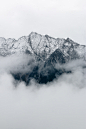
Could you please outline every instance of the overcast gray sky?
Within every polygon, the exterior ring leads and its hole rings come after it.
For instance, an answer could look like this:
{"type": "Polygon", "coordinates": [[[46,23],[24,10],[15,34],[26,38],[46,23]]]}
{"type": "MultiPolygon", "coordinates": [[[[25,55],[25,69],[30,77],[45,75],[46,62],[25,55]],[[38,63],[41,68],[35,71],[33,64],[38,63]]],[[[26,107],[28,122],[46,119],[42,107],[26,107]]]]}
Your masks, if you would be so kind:
{"type": "Polygon", "coordinates": [[[41,34],[47,34],[53,37],[56,37],[65,38],[69,37],[75,41],[81,44],[86,44],[86,8],[85,10],[86,4],[86,0],[44,0],[3,0],[0,4],[0,37],[11,38],[15,38],[17,39],[22,36],[27,35],[33,31],[34,31],[41,34]]]}

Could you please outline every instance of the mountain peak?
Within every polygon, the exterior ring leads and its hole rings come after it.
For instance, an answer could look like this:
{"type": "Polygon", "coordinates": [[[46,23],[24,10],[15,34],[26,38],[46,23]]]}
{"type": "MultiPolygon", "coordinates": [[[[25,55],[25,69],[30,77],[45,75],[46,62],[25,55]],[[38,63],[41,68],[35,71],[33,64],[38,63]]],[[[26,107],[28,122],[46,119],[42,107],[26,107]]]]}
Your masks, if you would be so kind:
{"type": "Polygon", "coordinates": [[[38,58],[38,57],[43,60],[46,60],[56,49],[60,49],[60,50],[65,56],[66,57],[69,59],[73,58],[74,54],[72,53],[78,53],[75,55],[80,55],[76,57],[80,57],[80,58],[84,56],[84,52],[86,51],[86,46],[84,45],[80,45],[75,42],[69,38],[65,39],[61,38],[56,38],[56,39],[46,34],[47,35],[43,35],[36,33],[38,32],[32,32],[28,35],[30,36],[23,36],[18,39],[19,40],[11,39],[12,38],[7,39],[0,37],[0,55],[4,55],[4,52],[6,56],[6,53],[10,53],[10,54],[18,52],[23,52],[28,51],[28,53],[30,53],[34,55],[38,58]]]}
{"type": "Polygon", "coordinates": [[[37,33],[38,32],[33,32],[33,31],[28,35],[32,36],[30,35],[42,35],[37,33]]]}

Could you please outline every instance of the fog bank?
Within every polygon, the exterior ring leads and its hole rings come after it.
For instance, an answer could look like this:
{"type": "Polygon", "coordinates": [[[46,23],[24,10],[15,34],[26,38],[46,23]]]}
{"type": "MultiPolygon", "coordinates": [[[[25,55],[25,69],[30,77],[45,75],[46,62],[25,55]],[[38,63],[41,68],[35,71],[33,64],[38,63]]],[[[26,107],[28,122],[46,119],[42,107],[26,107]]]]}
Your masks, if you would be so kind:
{"type": "MultiPolygon", "coordinates": [[[[53,82],[45,84],[41,84],[41,85],[37,83],[33,80],[31,80],[30,85],[26,87],[26,84],[23,82],[18,82],[17,87],[15,87],[15,81],[11,74],[10,73],[10,69],[12,72],[12,68],[15,71],[16,66],[18,69],[16,70],[21,70],[19,66],[22,64],[22,68],[28,64],[28,61],[33,59],[31,58],[26,58],[27,60],[26,61],[24,57],[24,64],[22,58],[18,57],[14,59],[14,57],[10,58],[6,58],[6,62],[4,57],[0,63],[0,129],[86,129],[86,73],[86,69],[83,70],[80,63],[79,67],[75,67],[76,65],[74,66],[75,68],[71,74],[64,74],[58,79],[54,79],[53,82]],[[17,63],[15,60],[19,58],[20,59],[17,63]],[[12,58],[13,63],[10,63],[10,62],[12,58]]],[[[25,68],[23,71],[24,72],[25,68]]]]}

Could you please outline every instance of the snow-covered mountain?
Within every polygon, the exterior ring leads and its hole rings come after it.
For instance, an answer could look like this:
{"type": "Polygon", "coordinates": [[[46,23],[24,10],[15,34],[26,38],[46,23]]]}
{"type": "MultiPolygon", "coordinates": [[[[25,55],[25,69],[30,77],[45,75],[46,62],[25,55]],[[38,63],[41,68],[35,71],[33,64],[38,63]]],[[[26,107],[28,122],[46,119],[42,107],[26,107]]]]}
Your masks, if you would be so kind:
{"type": "Polygon", "coordinates": [[[13,72],[11,73],[15,79],[20,80],[22,80],[26,82],[27,85],[32,77],[33,78],[39,83],[46,83],[52,81],[55,77],[59,76],[58,77],[64,73],[70,73],[73,71],[69,70],[64,69],[66,68],[61,67],[56,68],[56,64],[60,64],[61,65],[67,63],[72,60],[81,59],[86,60],[86,47],[85,45],[81,45],[75,42],[69,38],[65,39],[61,38],[53,38],[47,35],[41,35],[35,32],[33,32],[28,35],[30,36],[24,36],[20,38],[17,40],[9,38],[10,39],[0,38],[0,56],[4,56],[11,55],[17,53],[22,54],[20,53],[25,53],[29,55],[34,56],[35,57],[35,61],[34,66],[32,63],[33,61],[29,64],[27,65],[31,65],[31,70],[28,72],[20,73],[22,72],[13,73],[13,72]]]}
{"type": "Polygon", "coordinates": [[[85,58],[86,48],[86,46],[85,45],[81,45],[77,43],[76,43],[69,38],[65,39],[61,38],[53,38],[47,35],[41,35],[37,33],[33,32],[28,35],[30,36],[24,36],[18,39],[19,40],[11,39],[12,38],[7,39],[0,37],[0,55],[5,56],[9,54],[17,53],[20,52],[20,53],[23,52],[27,52],[27,53],[35,55],[35,57],[39,58],[39,59],[44,61],[57,49],[61,49],[59,50],[63,53],[67,60],[78,58],[85,58]]]}

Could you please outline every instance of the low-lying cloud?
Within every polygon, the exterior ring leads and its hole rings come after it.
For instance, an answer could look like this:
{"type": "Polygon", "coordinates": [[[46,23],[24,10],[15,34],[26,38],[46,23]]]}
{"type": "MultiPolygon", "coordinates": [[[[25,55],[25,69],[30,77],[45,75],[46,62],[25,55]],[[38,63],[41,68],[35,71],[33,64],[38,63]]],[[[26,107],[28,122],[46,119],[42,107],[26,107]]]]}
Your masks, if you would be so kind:
{"type": "Polygon", "coordinates": [[[0,57],[0,109],[0,129],[86,129],[86,99],[85,101],[86,95],[86,71],[85,67],[84,70],[80,64],[78,68],[77,62],[75,66],[76,67],[71,74],[64,74],[57,79],[55,79],[51,82],[46,84],[41,84],[41,85],[37,83],[33,80],[32,79],[29,86],[28,86],[23,82],[19,82],[15,88],[15,80],[11,74],[10,75],[10,71],[21,71],[22,67],[23,69],[24,67],[23,72],[26,72],[25,65],[30,71],[31,69],[30,61],[32,61],[35,65],[34,58],[30,57],[26,55],[20,56],[13,56],[15,55],[8,57],[0,57]]]}
{"type": "Polygon", "coordinates": [[[25,73],[27,70],[27,72],[31,70],[31,66],[34,66],[35,62],[34,61],[34,57],[32,56],[26,55],[28,54],[20,53],[22,54],[18,53],[16,54],[14,54],[9,56],[9,55],[5,57],[2,57],[1,55],[0,60],[0,72],[4,72],[3,71],[10,73],[8,72],[13,72],[15,73],[18,72],[16,73],[20,72],[25,73]]]}

